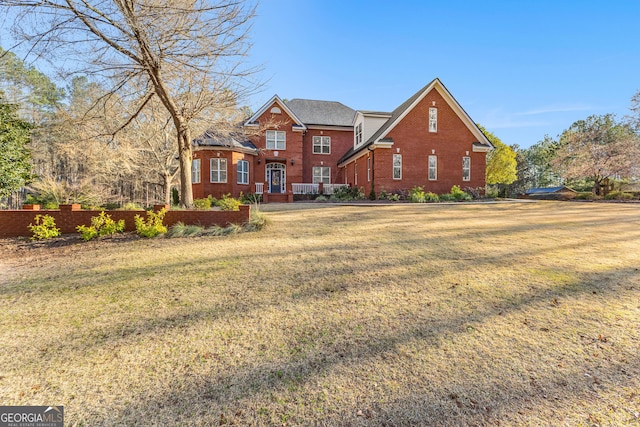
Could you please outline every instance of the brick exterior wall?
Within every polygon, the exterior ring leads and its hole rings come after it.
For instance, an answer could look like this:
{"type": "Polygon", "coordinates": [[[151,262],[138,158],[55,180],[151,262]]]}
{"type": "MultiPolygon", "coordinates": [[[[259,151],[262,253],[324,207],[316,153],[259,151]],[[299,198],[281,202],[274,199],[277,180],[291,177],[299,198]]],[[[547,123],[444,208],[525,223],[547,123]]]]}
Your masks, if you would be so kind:
{"type": "Polygon", "coordinates": [[[241,192],[245,194],[255,192],[254,177],[254,166],[256,163],[256,157],[250,154],[226,150],[217,149],[214,147],[200,147],[193,152],[193,159],[200,159],[201,165],[201,179],[200,183],[192,184],[194,199],[205,198],[209,195],[219,198],[226,194],[231,194],[232,197],[238,198],[241,192]],[[212,183],[210,174],[211,170],[211,159],[216,159],[223,158],[227,160],[227,183],[212,183]],[[249,184],[239,184],[237,167],[240,160],[244,160],[249,162],[249,184]]]}
{"type": "Polygon", "coordinates": [[[353,141],[354,135],[353,130],[348,131],[340,130],[325,130],[309,129],[305,134],[303,138],[303,181],[300,182],[309,183],[313,182],[313,167],[331,167],[330,179],[331,177],[331,183],[344,183],[344,168],[337,168],[338,161],[353,145],[353,141]],[[330,154],[313,154],[313,136],[325,136],[331,137],[330,154]]]}
{"type": "MultiPolygon", "coordinates": [[[[63,234],[72,233],[77,233],[76,226],[81,225],[90,225],[92,217],[99,215],[101,211],[85,210],[80,210],[80,205],[61,205],[60,210],[14,210],[0,211],[0,238],[27,236],[33,236],[28,226],[34,223],[34,219],[37,214],[54,216],[56,226],[63,234]]],[[[182,222],[189,225],[198,225],[209,227],[214,225],[223,226],[246,223],[249,219],[250,211],[250,206],[242,205],[239,211],[193,211],[170,210],[165,214],[164,224],[170,227],[178,222],[182,222]]],[[[146,219],[145,211],[125,211],[116,210],[112,211],[104,211],[117,221],[121,219],[125,219],[125,231],[135,231],[134,216],[139,215],[146,219]]]]}
{"type": "MultiPolygon", "coordinates": [[[[415,186],[422,186],[424,190],[439,194],[448,193],[453,185],[476,188],[485,186],[486,153],[473,151],[472,143],[477,140],[437,90],[433,89],[386,135],[394,141],[392,148],[377,148],[374,153],[374,180],[376,193],[383,189],[387,191],[409,190],[415,186]],[[402,154],[402,180],[393,180],[393,154],[402,154]],[[428,158],[431,154],[437,156],[437,180],[428,180],[428,158]],[[437,133],[428,132],[429,107],[437,107],[437,133]],[[471,181],[462,181],[462,158],[466,156],[471,158],[471,181]]],[[[366,175],[366,158],[368,153],[347,165],[348,180],[350,184],[355,184],[354,165],[357,161],[358,175],[358,186],[365,188],[365,194],[369,193],[371,187],[366,175]]]]}

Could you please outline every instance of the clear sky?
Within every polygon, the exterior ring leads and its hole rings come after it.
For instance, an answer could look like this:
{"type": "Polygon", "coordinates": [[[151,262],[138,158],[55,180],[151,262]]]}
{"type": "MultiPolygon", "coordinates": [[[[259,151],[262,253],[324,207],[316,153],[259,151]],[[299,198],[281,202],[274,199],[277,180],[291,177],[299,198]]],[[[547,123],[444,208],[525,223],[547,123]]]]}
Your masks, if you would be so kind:
{"type": "Polygon", "coordinates": [[[640,0],[542,0],[478,1],[450,0],[443,1],[313,0],[261,0],[252,32],[252,60],[264,64],[263,78],[266,82],[263,91],[251,98],[249,104],[255,110],[276,93],[283,98],[302,98],[339,101],[355,109],[391,111],[434,78],[438,76],[472,118],[507,143],[528,147],[548,135],[555,137],[574,122],[594,114],[614,113],[620,118],[629,113],[630,99],[640,88],[640,0]]]}

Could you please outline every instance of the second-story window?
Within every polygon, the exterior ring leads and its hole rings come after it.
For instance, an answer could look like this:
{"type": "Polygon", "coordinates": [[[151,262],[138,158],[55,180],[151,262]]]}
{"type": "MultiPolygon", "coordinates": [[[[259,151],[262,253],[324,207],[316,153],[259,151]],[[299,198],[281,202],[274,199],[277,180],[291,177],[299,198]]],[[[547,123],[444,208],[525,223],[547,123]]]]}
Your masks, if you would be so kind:
{"type": "Polygon", "coordinates": [[[330,148],[331,142],[331,138],[327,136],[313,136],[313,154],[330,154],[331,150],[330,148]]]}
{"type": "Polygon", "coordinates": [[[429,132],[433,132],[433,133],[437,132],[437,108],[433,107],[429,107],[429,132]]]}
{"type": "Polygon", "coordinates": [[[266,133],[266,148],[274,150],[286,150],[286,132],[282,131],[268,130],[266,133]]]}

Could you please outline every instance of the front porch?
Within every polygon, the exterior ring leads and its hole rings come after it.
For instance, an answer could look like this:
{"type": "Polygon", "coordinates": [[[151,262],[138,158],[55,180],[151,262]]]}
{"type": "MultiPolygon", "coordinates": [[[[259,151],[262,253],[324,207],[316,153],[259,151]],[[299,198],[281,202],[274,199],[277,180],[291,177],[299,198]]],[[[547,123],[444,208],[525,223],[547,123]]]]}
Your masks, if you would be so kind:
{"type": "Polygon", "coordinates": [[[306,183],[293,183],[285,185],[283,189],[279,188],[274,189],[273,187],[270,187],[268,182],[259,182],[255,184],[255,194],[262,195],[262,199],[264,203],[273,202],[293,202],[293,195],[313,195],[320,194],[328,196],[332,195],[337,188],[348,187],[347,184],[306,183]]]}

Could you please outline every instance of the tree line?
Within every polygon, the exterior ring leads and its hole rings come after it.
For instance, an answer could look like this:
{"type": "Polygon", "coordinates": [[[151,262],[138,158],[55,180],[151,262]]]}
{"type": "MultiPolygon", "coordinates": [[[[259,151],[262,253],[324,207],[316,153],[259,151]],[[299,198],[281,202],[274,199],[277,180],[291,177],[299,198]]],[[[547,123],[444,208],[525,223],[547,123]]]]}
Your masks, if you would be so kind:
{"type": "Polygon", "coordinates": [[[631,99],[631,115],[619,120],[614,114],[592,115],[571,125],[555,139],[547,135],[540,141],[528,148],[522,148],[517,145],[508,146],[493,134],[480,127],[495,147],[487,158],[487,185],[502,196],[514,196],[525,193],[529,189],[566,185],[578,191],[592,191],[595,196],[605,195],[616,184],[620,187],[640,179],[640,89],[631,99]]]}

